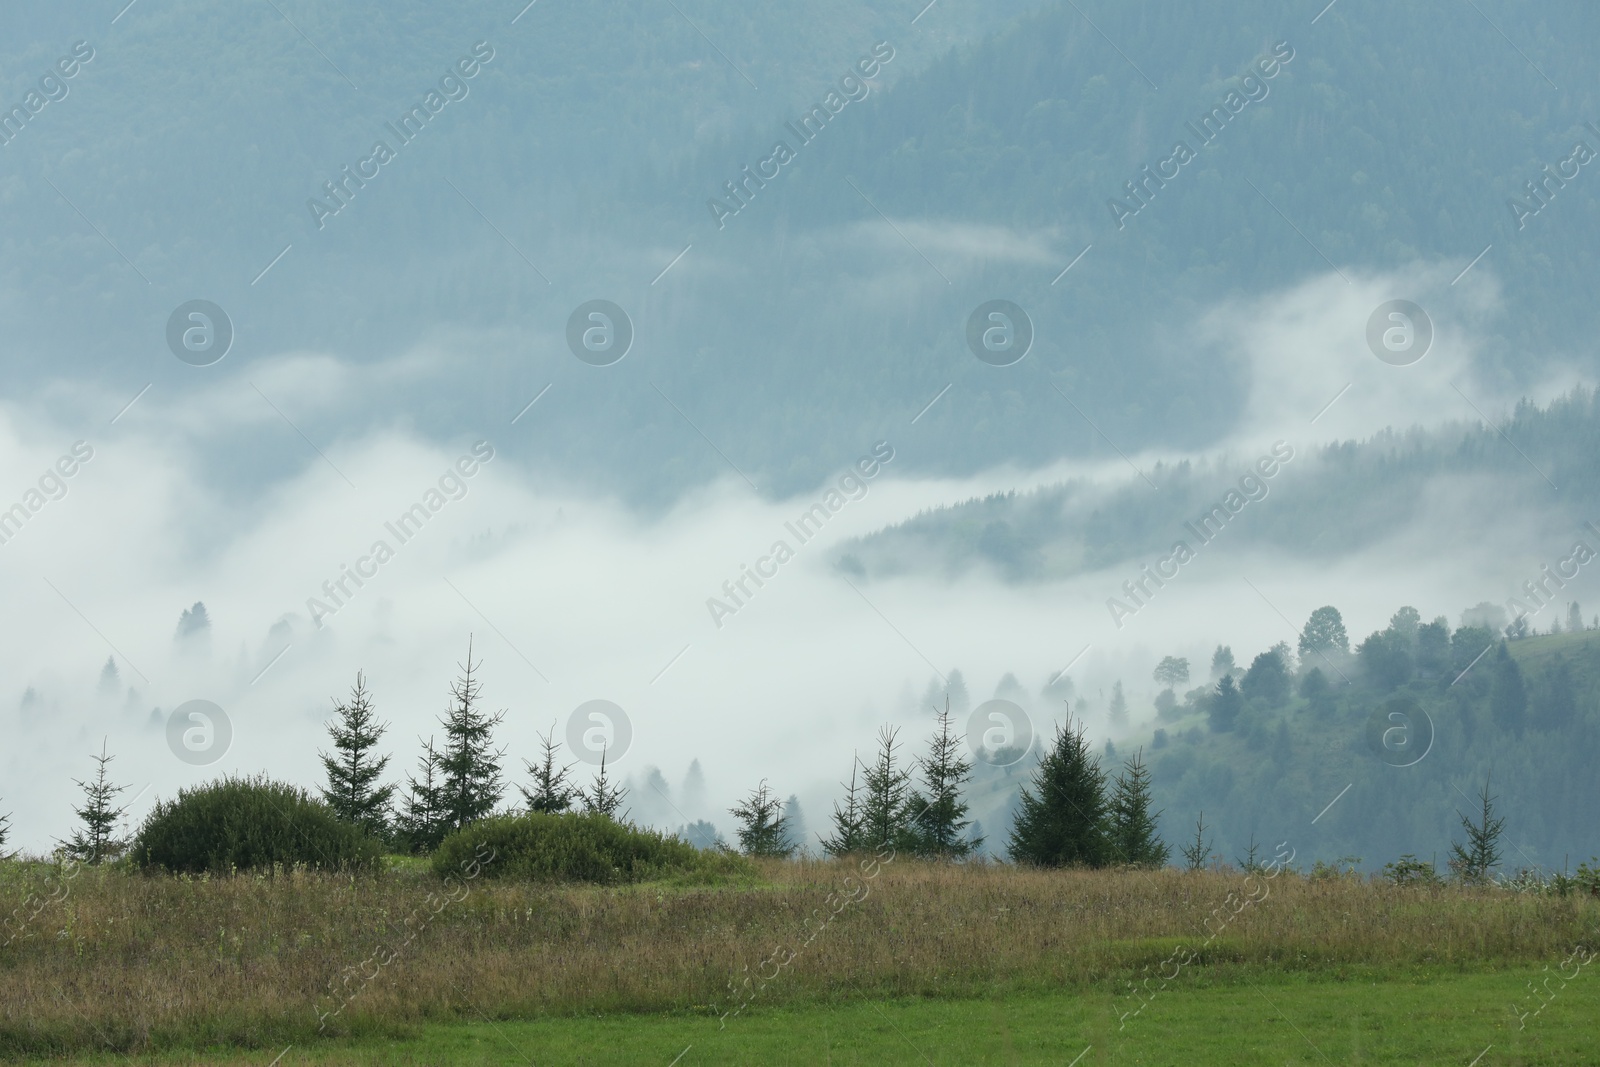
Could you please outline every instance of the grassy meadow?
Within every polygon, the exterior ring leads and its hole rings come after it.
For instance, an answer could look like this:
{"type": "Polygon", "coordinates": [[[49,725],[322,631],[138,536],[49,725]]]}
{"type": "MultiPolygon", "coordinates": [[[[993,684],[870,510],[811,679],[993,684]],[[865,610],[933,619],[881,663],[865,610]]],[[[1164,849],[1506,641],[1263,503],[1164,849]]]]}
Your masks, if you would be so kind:
{"type": "Polygon", "coordinates": [[[1312,1062],[1285,1034],[1371,1058],[1460,1052],[1473,1043],[1535,1049],[1543,1062],[1572,1062],[1561,1049],[1600,1046],[1583,1023],[1600,1003],[1586,971],[1521,1030],[1513,1004],[1535,1007],[1526,983],[1549,978],[1577,950],[1600,951],[1600,900],[1485,888],[1402,888],[1353,876],[1244,875],[1234,871],[1053,871],[895,860],[867,878],[854,863],[762,862],[758,879],[715,887],[654,884],[609,889],[481,880],[449,887],[414,862],[362,877],[299,872],[226,878],[145,876],[114,868],[84,869],[49,901],[44,865],[0,864],[0,900],[21,902],[31,889],[45,904],[0,953],[0,1057],[19,1060],[267,1063],[290,1046],[284,1063],[451,1062],[670,1062],[686,1045],[698,1050],[683,1062],[1068,1062],[1090,1044],[1084,1063],[1113,1062],[1200,1062],[1312,1062]]]}

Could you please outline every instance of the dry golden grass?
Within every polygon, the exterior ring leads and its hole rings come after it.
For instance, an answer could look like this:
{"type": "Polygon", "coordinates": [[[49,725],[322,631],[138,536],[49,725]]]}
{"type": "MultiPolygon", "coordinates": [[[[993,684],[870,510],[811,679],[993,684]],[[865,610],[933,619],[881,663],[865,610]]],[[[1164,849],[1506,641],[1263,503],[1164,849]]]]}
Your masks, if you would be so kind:
{"type": "MultiPolygon", "coordinates": [[[[1105,984],[1159,963],[1181,944],[1196,948],[1219,928],[1200,963],[1298,969],[1348,964],[1474,966],[1559,960],[1575,943],[1600,944],[1600,902],[1492,890],[1404,889],[1347,878],[1312,880],[1289,874],[1250,883],[1259,900],[1222,925],[1245,897],[1245,878],[1233,872],[1040,871],[1001,866],[945,866],[900,859],[869,880],[847,863],[770,863],[761,868],[771,884],[758,888],[574,888],[474,881],[426,922],[443,891],[438,880],[412,871],[352,878],[317,874],[189,880],[87,869],[0,954],[0,1056],[225,1043],[264,1046],[312,1039],[323,1014],[349,1003],[327,1023],[337,1033],[393,1029],[425,1020],[632,1011],[731,1011],[743,999],[730,983],[779,970],[768,961],[779,946],[797,955],[756,997],[757,1004],[842,996],[947,995],[1105,984]],[[810,942],[805,917],[830,913],[829,894],[859,884],[867,896],[848,905],[810,942]]],[[[0,906],[9,910],[42,875],[13,868],[0,879],[0,906]]]]}

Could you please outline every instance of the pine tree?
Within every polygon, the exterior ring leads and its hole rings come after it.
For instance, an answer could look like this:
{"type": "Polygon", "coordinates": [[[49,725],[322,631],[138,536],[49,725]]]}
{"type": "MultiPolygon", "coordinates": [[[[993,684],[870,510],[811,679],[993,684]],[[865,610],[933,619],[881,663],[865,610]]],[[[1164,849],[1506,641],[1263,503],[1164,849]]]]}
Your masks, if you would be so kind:
{"type": "Polygon", "coordinates": [[[769,790],[767,782],[764,778],[741,804],[729,809],[739,823],[736,833],[739,840],[741,853],[751,856],[787,858],[795,851],[796,845],[789,839],[786,820],[782,812],[782,802],[769,790]]]}
{"type": "Polygon", "coordinates": [[[1526,689],[1521,671],[1515,660],[1510,654],[1506,643],[1502,642],[1496,655],[1491,683],[1490,708],[1496,724],[1502,729],[1520,736],[1525,722],[1527,703],[1526,689]]]}
{"type": "Polygon", "coordinates": [[[936,732],[930,740],[928,754],[916,761],[921,772],[923,791],[914,794],[909,806],[916,854],[947,859],[962,858],[971,853],[980,842],[965,840],[968,806],[962,798],[962,788],[971,779],[971,763],[960,754],[964,739],[954,733],[950,704],[947,697],[945,708],[938,716],[936,732]]]}
{"type": "Polygon", "coordinates": [[[116,694],[120,688],[120,680],[114,657],[109,656],[102,669],[98,687],[100,692],[106,694],[116,694]]]}
{"type": "Polygon", "coordinates": [[[70,857],[91,865],[98,865],[121,854],[127,845],[115,837],[116,822],[128,809],[113,807],[114,798],[125,790],[126,786],[112,785],[107,778],[107,766],[115,757],[107,756],[104,740],[101,754],[96,756],[97,772],[93,782],[76,781],[85,794],[85,806],[74,811],[83,824],[82,829],[75,831],[71,840],[62,844],[70,857]]]}
{"type": "Polygon", "coordinates": [[[1181,847],[1179,852],[1184,857],[1188,871],[1196,871],[1203,869],[1211,857],[1213,842],[1206,839],[1206,829],[1203,819],[1203,811],[1201,811],[1197,819],[1194,841],[1181,847]]]}
{"type": "Polygon", "coordinates": [[[1463,882],[1477,884],[1487,881],[1492,870],[1502,860],[1498,842],[1503,830],[1505,818],[1495,816],[1495,798],[1490,795],[1490,781],[1487,775],[1485,785],[1479,794],[1481,807],[1477,823],[1458,811],[1462,827],[1467,836],[1466,846],[1452,841],[1449,865],[1463,882]]]}
{"type": "Polygon", "coordinates": [[[832,815],[833,834],[825,838],[819,834],[819,840],[825,853],[831,856],[842,856],[867,851],[864,809],[860,799],[857,778],[859,763],[858,755],[853,755],[852,776],[848,786],[843,807],[836,800],[832,815]]]}
{"type": "Polygon", "coordinates": [[[1128,704],[1125,696],[1122,681],[1119,679],[1115,681],[1108,710],[1110,723],[1120,728],[1126,727],[1128,720],[1128,704]]]}
{"type": "Polygon", "coordinates": [[[389,756],[374,758],[373,749],[388,728],[386,724],[377,722],[370,694],[365,687],[363,674],[359,670],[348,701],[334,706],[339,719],[327,724],[337,755],[318,752],[328,778],[327,785],[321,789],[322,796],[339,819],[361,828],[375,837],[385,837],[389,829],[390,807],[395,789],[392,784],[377,785],[389,761],[389,756]]]}
{"type": "Polygon", "coordinates": [[[1111,855],[1107,838],[1108,818],[1105,777],[1092,753],[1081,721],[1075,728],[1070,716],[1065,727],[1058,727],[1053,746],[1035,770],[1031,784],[1023,786],[1019,798],[1020,807],[1007,845],[1013,861],[1048,867],[1073,865],[1103,867],[1111,855]]]}
{"type": "Polygon", "coordinates": [[[442,814],[446,832],[460,829],[493,813],[504,792],[500,763],[506,751],[493,749],[493,729],[503,721],[505,711],[489,715],[480,710],[481,683],[473,677],[478,665],[473,662],[470,637],[468,658],[460,667],[463,672],[451,686],[452,706],[440,720],[445,733],[445,748],[438,762],[442,780],[442,814]]]}
{"type": "Polygon", "coordinates": [[[1160,839],[1157,832],[1157,820],[1161,812],[1151,813],[1151,781],[1149,771],[1142,762],[1142,749],[1127,761],[1115,780],[1109,807],[1111,852],[1117,862],[1145,867],[1160,867],[1166,864],[1170,850],[1160,839]]]}
{"type": "Polygon", "coordinates": [[[570,774],[574,764],[558,768],[555,763],[556,752],[561,747],[553,738],[555,726],[541,738],[542,754],[538,766],[524,759],[526,769],[533,779],[533,788],[519,787],[529,811],[551,814],[562,814],[570,811],[582,794],[581,788],[572,784],[570,774]]]}
{"type": "Polygon", "coordinates": [[[1208,721],[1211,731],[1219,733],[1232,731],[1243,708],[1243,697],[1235,684],[1231,675],[1224,675],[1211,695],[1208,712],[1208,721]]]}
{"type": "Polygon", "coordinates": [[[10,812],[0,816],[0,859],[8,858],[8,854],[4,850],[10,831],[10,812]]]}
{"type": "Polygon", "coordinates": [[[429,738],[425,743],[423,755],[419,759],[420,781],[416,778],[408,778],[408,787],[399,821],[399,830],[413,851],[424,852],[436,849],[446,833],[443,812],[443,793],[439,768],[441,760],[433,739],[429,738]]]}
{"type": "Polygon", "coordinates": [[[580,794],[580,798],[585,814],[599,814],[620,822],[626,819],[625,815],[620,820],[616,815],[629,791],[625,788],[614,785],[607,776],[606,767],[606,752],[603,748],[601,763],[596,777],[590,789],[580,794]]]}
{"type": "Polygon", "coordinates": [[[869,850],[886,846],[909,849],[914,843],[907,831],[907,809],[910,772],[898,766],[897,731],[885,725],[880,729],[878,757],[874,764],[864,769],[865,800],[863,806],[864,844],[869,850]]]}

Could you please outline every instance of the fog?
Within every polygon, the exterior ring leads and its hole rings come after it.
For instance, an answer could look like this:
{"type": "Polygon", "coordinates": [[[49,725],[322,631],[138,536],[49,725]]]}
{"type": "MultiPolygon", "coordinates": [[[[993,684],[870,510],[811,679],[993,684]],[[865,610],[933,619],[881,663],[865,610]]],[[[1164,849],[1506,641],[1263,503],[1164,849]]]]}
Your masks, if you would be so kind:
{"type": "MultiPolygon", "coordinates": [[[[1127,686],[1135,730],[1153,718],[1151,668],[1164,655],[1188,656],[1199,684],[1215,644],[1230,644],[1240,661],[1295,633],[1314,607],[1337,604],[1355,641],[1407,603],[1459,625],[1461,610],[1481,600],[1502,602],[1572,543],[1569,520],[1537,509],[1482,514],[1500,484],[1488,477],[1432,484],[1424,523],[1385,530],[1376,548],[1335,560],[1237,549],[1226,530],[1134,615],[1116,622],[1106,604],[1148,559],[1135,558],[1061,582],[1016,585],[979,568],[951,581],[930,573],[859,584],[833,565],[838,545],[944,504],[1081,477],[1107,489],[1135,483],[1154,462],[1223,457],[1243,474],[1279,440],[1297,450],[1275,481],[1307,477],[1317,443],[1502,416],[1519,397],[1477,358],[1499,310],[1494,271],[1482,263],[1452,287],[1463,261],[1381,276],[1323,274],[1213,308],[1190,325],[1191,344],[1245,360],[1250,385],[1234,430],[1211,451],[1152,452],[939,479],[909,470],[929,430],[910,417],[852,445],[865,463],[782,500],[755,491],[738,471],[681,492],[667,508],[645,508],[533,462],[501,415],[452,440],[425,437],[385,408],[397,389],[419,398],[450,374],[461,353],[437,343],[360,367],[332,353],[288,352],[217,368],[198,388],[155,387],[135,400],[97,383],[53,382],[0,408],[5,503],[19,500],[79,441],[93,453],[0,549],[6,657],[4,795],[20,849],[39,853],[70,832],[79,779],[105,739],[136,824],[154,800],[221,773],[266,773],[314,788],[331,708],[363,670],[388,730],[389,781],[411,772],[471,641],[488,706],[507,712],[497,735],[512,796],[546,729],[561,740],[578,705],[601,698],[624,708],[633,738],[611,763],[632,785],[635,814],[668,827],[707,818],[731,837],[726,808],[764,777],[780,795],[798,794],[811,830],[820,830],[854,751],[870,749],[880,724],[896,723],[916,750],[933,719],[921,696],[958,669],[975,705],[1014,673],[1045,736],[1063,712],[1045,685],[1069,677],[1096,739],[1111,736],[1104,695],[1119,678],[1127,686]],[[1422,362],[1400,368],[1374,360],[1361,334],[1369,310],[1396,292],[1411,294],[1444,321],[1422,362]],[[167,717],[178,704],[198,698],[224,708],[234,734],[220,760],[192,766],[167,747],[167,717]],[[341,404],[347,428],[331,441],[303,438],[286,414],[341,404]],[[781,540],[793,551],[762,584],[728,591],[781,540]],[[802,543],[791,526],[832,491],[838,505],[819,532],[802,543]],[[402,540],[391,524],[432,493],[431,517],[402,540]],[[179,615],[203,601],[210,628],[180,638],[179,615]],[[359,565],[370,578],[336,584],[383,540],[393,555],[359,565]],[[694,759],[706,775],[703,797],[681,787],[694,759]],[[284,466],[262,469],[253,456],[269,442],[284,466]],[[669,783],[670,802],[645,784],[652,767],[669,783]]],[[[564,398],[554,389],[517,418],[535,421],[564,398]]],[[[1543,391],[1547,399],[1569,384],[1557,370],[1543,391]]],[[[1591,599],[1587,574],[1571,586],[1575,599],[1591,599]]],[[[1234,521],[1276,504],[1270,491],[1234,521]]]]}

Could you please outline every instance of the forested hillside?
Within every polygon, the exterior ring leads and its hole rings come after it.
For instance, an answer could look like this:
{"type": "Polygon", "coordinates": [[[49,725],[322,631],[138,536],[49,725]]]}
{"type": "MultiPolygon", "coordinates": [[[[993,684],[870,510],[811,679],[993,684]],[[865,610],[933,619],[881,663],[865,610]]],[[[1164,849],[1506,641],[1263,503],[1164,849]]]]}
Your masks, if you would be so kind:
{"type": "MultiPolygon", "coordinates": [[[[502,419],[552,381],[552,403],[513,431],[529,457],[651,497],[728,471],[714,450],[677,448],[688,428],[661,396],[696,395],[684,414],[767,493],[808,485],[891,428],[916,438],[906,469],[950,472],[1092,452],[1104,444],[1046,385],[1061,385],[1122,448],[1207,446],[1233,425],[1247,368],[1194,324],[1224,301],[1339,270],[1349,279],[1443,263],[1446,278],[1492,244],[1473,277],[1433,313],[1479,341],[1480,374],[1513,390],[1554,363],[1592,364],[1593,307],[1580,282],[1593,271],[1599,188],[1583,170],[1522,225],[1506,203],[1588,137],[1600,99],[1579,73],[1593,34],[1550,27],[1600,27],[1593,5],[1565,0],[1534,15],[1496,1],[1477,12],[1429,5],[1375,14],[1348,0],[1323,15],[1265,0],[1173,11],[1144,4],[949,5],[835,4],[727,11],[632,2],[598,8],[474,4],[444,12],[400,2],[377,18],[288,6],[222,14],[191,1],[136,7],[118,19],[56,13],[61,52],[81,38],[97,50],[65,96],[4,147],[6,366],[30,378],[104,367],[183,384],[162,344],[162,323],[179,302],[201,296],[227,307],[238,328],[237,363],[305,348],[362,363],[438,346],[457,354],[450,387],[391,373],[301,429],[323,441],[405,404],[430,435],[502,419]],[[306,206],[479,41],[495,55],[417,140],[321,227],[306,206]],[[797,120],[879,45],[891,51],[865,96],[848,105],[731,219],[707,208],[797,120]],[[566,353],[561,330],[573,307],[599,295],[622,304],[639,330],[635,353],[602,381],[566,353]],[[983,366],[961,344],[967,312],[997,295],[1022,303],[1038,329],[1033,356],[1012,369],[983,366]],[[1196,157],[1141,202],[1126,187],[1188,140],[1196,157]],[[1251,99],[1207,144],[1188,130],[1233,93],[1251,99]],[[911,431],[902,428],[946,384],[952,392],[911,431]]],[[[39,45],[0,55],[1,85],[17,100],[57,56],[39,45]]]]}

